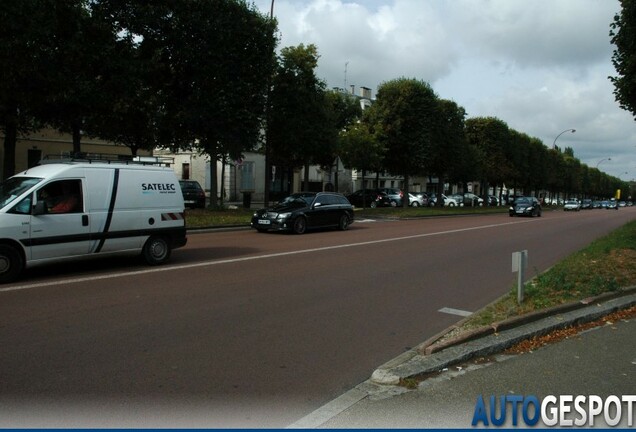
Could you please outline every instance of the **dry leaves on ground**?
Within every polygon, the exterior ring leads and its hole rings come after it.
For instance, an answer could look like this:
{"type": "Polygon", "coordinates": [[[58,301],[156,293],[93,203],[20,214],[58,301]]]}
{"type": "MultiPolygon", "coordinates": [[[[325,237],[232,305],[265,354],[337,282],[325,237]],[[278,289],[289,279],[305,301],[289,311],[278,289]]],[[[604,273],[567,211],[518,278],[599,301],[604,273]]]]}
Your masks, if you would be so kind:
{"type": "Polygon", "coordinates": [[[588,329],[605,325],[611,325],[620,320],[628,320],[636,317],[636,306],[632,306],[631,308],[615,312],[598,320],[587,323],[581,324],[558,330],[553,331],[548,334],[534,337],[530,339],[521,342],[505,351],[506,354],[520,354],[530,352],[548,344],[557,342],[568,338],[588,329]]]}

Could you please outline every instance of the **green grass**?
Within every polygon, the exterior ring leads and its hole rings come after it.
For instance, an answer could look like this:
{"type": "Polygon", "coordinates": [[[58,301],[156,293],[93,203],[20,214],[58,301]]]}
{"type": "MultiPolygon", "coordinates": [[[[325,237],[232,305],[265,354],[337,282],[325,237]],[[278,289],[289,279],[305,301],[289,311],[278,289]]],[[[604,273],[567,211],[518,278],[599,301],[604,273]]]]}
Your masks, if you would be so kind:
{"type": "Polygon", "coordinates": [[[513,287],[506,296],[477,313],[464,322],[462,328],[466,330],[486,325],[512,317],[518,316],[567,303],[578,301],[605,293],[614,292],[622,288],[636,285],[636,221],[627,224],[604,237],[593,242],[585,248],[569,256],[544,273],[538,275],[525,285],[524,301],[521,305],[517,304],[517,287],[513,287]]]}

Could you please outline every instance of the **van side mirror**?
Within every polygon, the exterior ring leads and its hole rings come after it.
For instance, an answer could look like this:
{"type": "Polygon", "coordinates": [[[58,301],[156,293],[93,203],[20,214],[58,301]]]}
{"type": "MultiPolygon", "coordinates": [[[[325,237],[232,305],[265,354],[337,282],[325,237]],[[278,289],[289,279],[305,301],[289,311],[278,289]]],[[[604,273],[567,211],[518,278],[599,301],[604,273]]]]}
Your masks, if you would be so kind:
{"type": "Polygon", "coordinates": [[[33,207],[32,215],[40,215],[48,213],[46,204],[44,200],[39,200],[33,207]]]}

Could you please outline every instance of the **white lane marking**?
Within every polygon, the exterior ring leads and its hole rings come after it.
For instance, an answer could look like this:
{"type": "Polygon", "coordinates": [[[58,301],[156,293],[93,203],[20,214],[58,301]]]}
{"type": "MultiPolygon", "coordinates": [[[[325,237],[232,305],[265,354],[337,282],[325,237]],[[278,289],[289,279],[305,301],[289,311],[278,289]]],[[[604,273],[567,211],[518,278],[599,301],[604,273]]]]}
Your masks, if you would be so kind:
{"type": "Polygon", "coordinates": [[[445,307],[437,311],[443,313],[444,313],[461,316],[466,317],[472,315],[472,312],[457,309],[445,307]]]}
{"type": "Polygon", "coordinates": [[[444,231],[392,238],[355,243],[292,251],[245,257],[214,261],[209,261],[173,266],[165,266],[143,270],[78,278],[73,278],[56,281],[30,284],[3,288],[0,288],[0,292],[5,292],[23,290],[44,287],[78,283],[132,276],[169,271],[211,266],[264,259],[293,255],[325,251],[393,242],[428,237],[472,231],[484,229],[497,228],[503,226],[536,221],[536,219],[529,219],[526,221],[518,221],[473,227],[444,231]]]}

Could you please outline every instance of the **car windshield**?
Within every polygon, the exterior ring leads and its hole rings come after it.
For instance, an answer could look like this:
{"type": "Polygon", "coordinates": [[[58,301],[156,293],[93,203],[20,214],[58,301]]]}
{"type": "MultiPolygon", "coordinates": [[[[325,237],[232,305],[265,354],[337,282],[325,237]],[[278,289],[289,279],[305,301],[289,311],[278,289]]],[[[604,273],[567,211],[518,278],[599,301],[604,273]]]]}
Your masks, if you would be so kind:
{"type": "Polygon", "coordinates": [[[289,205],[298,206],[310,206],[315,196],[311,195],[294,194],[285,198],[279,202],[278,206],[291,206],[289,205]]]}
{"type": "Polygon", "coordinates": [[[515,204],[530,204],[530,199],[525,197],[520,197],[522,198],[518,198],[515,200],[515,204]]]}
{"type": "Polygon", "coordinates": [[[14,177],[8,179],[0,184],[0,209],[11,203],[29,189],[43,180],[42,178],[26,177],[14,177]]]}
{"type": "Polygon", "coordinates": [[[181,185],[182,190],[197,190],[197,192],[200,188],[200,185],[196,182],[180,182],[180,187],[181,185]]]}

